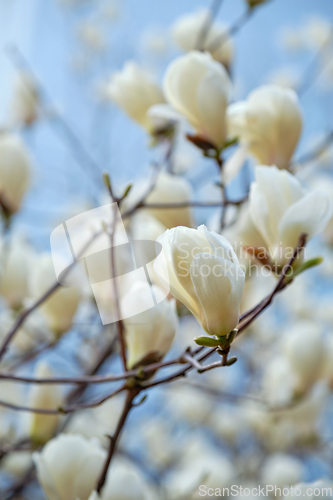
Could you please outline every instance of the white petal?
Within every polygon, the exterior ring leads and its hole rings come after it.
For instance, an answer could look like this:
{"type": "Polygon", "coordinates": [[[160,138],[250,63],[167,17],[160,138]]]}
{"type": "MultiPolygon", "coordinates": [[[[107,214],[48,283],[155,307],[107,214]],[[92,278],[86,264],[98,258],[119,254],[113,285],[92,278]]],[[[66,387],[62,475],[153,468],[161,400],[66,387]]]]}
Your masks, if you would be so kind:
{"type": "Polygon", "coordinates": [[[288,247],[295,248],[301,233],[306,233],[310,238],[324,230],[332,215],[332,202],[330,194],[323,190],[316,190],[308,194],[288,209],[281,220],[279,228],[279,233],[281,241],[284,247],[288,247]]]}
{"type": "Polygon", "coordinates": [[[240,267],[224,259],[217,258],[209,254],[201,253],[194,257],[191,267],[191,279],[200,304],[200,316],[202,324],[206,331],[212,335],[226,335],[232,331],[237,325],[239,317],[239,307],[244,285],[245,276],[240,267]]]}
{"type": "Polygon", "coordinates": [[[225,116],[228,100],[228,96],[230,84],[228,80],[223,78],[220,73],[215,73],[211,70],[201,81],[197,91],[197,99],[198,115],[200,123],[200,134],[209,140],[215,145],[220,147],[225,142],[226,134],[226,121],[225,116]]]}

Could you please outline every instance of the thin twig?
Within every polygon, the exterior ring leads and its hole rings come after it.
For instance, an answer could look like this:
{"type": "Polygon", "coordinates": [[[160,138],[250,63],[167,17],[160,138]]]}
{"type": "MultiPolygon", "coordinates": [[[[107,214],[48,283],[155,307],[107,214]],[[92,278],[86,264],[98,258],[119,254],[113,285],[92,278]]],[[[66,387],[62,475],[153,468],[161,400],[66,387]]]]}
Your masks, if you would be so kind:
{"type": "Polygon", "coordinates": [[[323,153],[332,145],[333,141],[333,131],[330,131],[317,146],[306,153],[299,158],[294,161],[293,160],[293,165],[304,165],[316,159],[323,153]]]}
{"type": "Polygon", "coordinates": [[[217,17],[219,11],[223,2],[223,0],[213,0],[209,12],[205,21],[199,33],[198,39],[196,45],[197,50],[202,50],[205,48],[205,44],[207,37],[216,17],[217,17]]]}
{"type": "Polygon", "coordinates": [[[284,267],[281,273],[278,281],[272,292],[262,301],[255,307],[251,310],[241,316],[241,323],[239,324],[237,336],[269,305],[271,304],[275,295],[284,288],[286,287],[284,280],[290,270],[294,262],[304,248],[306,244],[307,238],[307,234],[301,234],[297,245],[294,251],[292,256],[284,267]],[[242,319],[245,319],[244,323],[242,323],[242,319]]]}
{"type": "MultiPolygon", "coordinates": [[[[85,386],[93,384],[100,384],[114,382],[137,377],[139,373],[144,376],[163,368],[182,363],[183,355],[182,356],[169,360],[150,364],[139,369],[127,370],[129,371],[118,374],[112,374],[101,376],[62,377],[38,378],[26,376],[19,376],[9,373],[0,373],[0,380],[3,380],[17,382],[32,384],[44,384],[48,385],[53,384],[60,385],[64,385],[68,384],[73,385],[81,385],[85,386]]],[[[202,349],[201,347],[196,349],[192,355],[198,354],[202,349]]]]}
{"type": "MultiPolygon", "coordinates": [[[[286,284],[283,281],[295,260],[304,248],[307,238],[306,234],[302,234],[292,256],[288,262],[284,267],[281,273],[279,280],[271,293],[253,309],[244,315],[241,319],[251,316],[242,323],[241,321],[237,327],[238,331],[236,338],[254,321],[256,317],[264,311],[271,303],[277,293],[278,293],[291,283],[292,281],[286,284]]],[[[150,383],[150,384],[144,387],[147,389],[159,385],[170,382],[186,375],[186,373],[192,369],[194,365],[188,364],[185,368],[181,369],[174,373],[162,379],[150,383]]],[[[216,350],[215,346],[205,351],[197,360],[199,362],[210,357],[216,350]]],[[[221,362],[214,364],[214,368],[222,366],[221,362]]],[[[205,366],[200,369],[205,371],[205,366]]],[[[208,365],[209,369],[213,368],[208,365]]]]}
{"type": "MultiPolygon", "coordinates": [[[[15,323],[12,328],[5,337],[5,339],[0,349],[0,360],[2,359],[15,335],[19,329],[26,320],[30,314],[34,311],[41,305],[60,287],[60,283],[58,281],[53,285],[31,306],[21,313],[21,314],[15,323]]],[[[97,232],[92,236],[86,244],[78,255],[77,260],[82,256],[96,238],[101,235],[101,232],[97,232]]],[[[63,273],[62,278],[63,279],[67,276],[73,268],[77,262],[73,262],[63,273]]]]}
{"type": "MultiPolygon", "coordinates": [[[[254,319],[270,305],[275,295],[288,285],[284,283],[284,279],[291,268],[293,263],[303,249],[306,243],[306,235],[302,234],[290,260],[284,267],[277,283],[272,292],[255,307],[241,316],[238,328],[238,335],[250,324],[254,321],[254,319]]],[[[31,383],[58,383],[71,383],[84,384],[108,382],[133,377],[139,374],[133,370],[123,374],[100,377],[77,377],[60,379],[54,378],[37,379],[29,377],[19,377],[9,374],[0,374],[0,378],[16,381],[31,383]]],[[[183,368],[165,378],[156,381],[144,386],[145,389],[170,381],[183,376],[193,367],[206,372],[207,367],[202,367],[199,363],[213,354],[217,348],[212,348],[206,351],[198,358],[193,361],[195,355],[199,354],[204,349],[200,347],[191,354],[191,361],[183,368]]],[[[146,373],[157,371],[158,369],[180,363],[184,363],[186,353],[179,358],[165,362],[152,364],[142,368],[141,372],[146,373]]],[[[215,365],[221,366],[221,362],[215,365]]],[[[31,411],[30,408],[25,411],[31,411]]],[[[20,409],[16,407],[12,409],[20,409]]]]}
{"type": "Polygon", "coordinates": [[[116,447],[118,439],[124,426],[130,411],[133,406],[133,401],[137,394],[140,392],[141,388],[134,388],[132,389],[128,389],[126,398],[123,410],[117,425],[116,431],[112,437],[110,435],[110,444],[108,453],[107,458],[97,485],[97,492],[100,493],[106,480],[107,475],[109,467],[111,463],[116,447]]]}
{"type": "MultiPolygon", "coordinates": [[[[34,464],[27,472],[19,482],[9,491],[9,495],[6,499],[10,500],[16,497],[16,493],[20,492],[27,486],[31,483],[34,478],[33,472],[34,468],[34,464]]],[[[114,351],[114,341],[112,341],[105,351],[101,355],[89,372],[92,375],[98,371],[109,357],[114,351]]],[[[77,398],[81,397],[85,390],[87,386],[82,386],[72,391],[71,391],[67,397],[67,403],[73,403],[77,398]]],[[[57,430],[55,436],[64,431],[74,413],[74,412],[67,415],[63,422],[57,430]]]]}
{"type": "Polygon", "coordinates": [[[329,42],[332,41],[332,32],[330,32],[328,36],[324,41],[315,54],[313,58],[305,70],[303,75],[300,80],[300,83],[297,88],[296,91],[299,96],[303,96],[313,85],[324,71],[331,60],[330,58],[327,58],[326,64],[321,65],[321,61],[322,57],[325,52],[329,47],[329,42]]]}
{"type": "Polygon", "coordinates": [[[219,49],[228,39],[236,34],[245,24],[249,20],[253,13],[254,8],[249,8],[244,12],[240,16],[235,22],[227,31],[227,32],[222,34],[215,38],[207,48],[208,51],[213,52],[219,49]]]}
{"type": "Polygon", "coordinates": [[[190,201],[174,203],[143,203],[142,208],[151,209],[164,209],[181,208],[194,207],[211,208],[220,207],[226,205],[236,205],[234,206],[240,205],[246,201],[248,197],[247,196],[241,198],[237,200],[227,200],[224,202],[212,202],[190,201]]]}
{"type": "MultiPolygon", "coordinates": [[[[73,152],[79,161],[79,166],[82,162],[88,166],[90,173],[98,183],[100,180],[101,168],[87,150],[80,139],[63,117],[57,112],[53,117],[52,115],[51,123],[58,125],[59,129],[62,133],[62,135],[67,141],[73,152]]],[[[29,75],[30,75],[38,90],[38,93],[47,105],[55,110],[55,107],[50,97],[38,79],[30,64],[18,47],[14,45],[7,46],[7,52],[15,66],[29,75]]],[[[55,130],[59,130],[56,127],[55,130]]]]}
{"type": "Polygon", "coordinates": [[[93,408],[99,406],[107,400],[118,394],[124,390],[125,386],[124,385],[119,388],[90,402],[77,404],[70,406],[60,408],[56,409],[50,409],[36,408],[18,405],[14,404],[1,400],[0,401],[0,406],[16,411],[22,411],[32,413],[50,415],[68,414],[77,411],[77,410],[93,408]]]}
{"type": "Polygon", "coordinates": [[[113,226],[111,231],[110,240],[110,252],[111,260],[112,280],[114,297],[115,305],[116,309],[117,319],[116,323],[118,332],[118,339],[120,344],[121,352],[121,356],[124,370],[127,371],[126,347],[124,326],[121,317],[121,313],[119,299],[118,286],[116,272],[115,256],[114,247],[114,242],[117,225],[118,207],[118,203],[115,203],[113,213],[113,226]]]}

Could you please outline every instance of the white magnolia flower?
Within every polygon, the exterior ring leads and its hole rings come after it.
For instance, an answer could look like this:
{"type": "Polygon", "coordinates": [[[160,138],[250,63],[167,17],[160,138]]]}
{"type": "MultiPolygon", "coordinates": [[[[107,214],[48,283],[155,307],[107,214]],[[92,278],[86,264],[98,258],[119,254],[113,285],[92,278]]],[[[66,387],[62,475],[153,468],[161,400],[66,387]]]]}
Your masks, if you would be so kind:
{"type": "Polygon", "coordinates": [[[7,213],[12,214],[19,210],[23,197],[29,185],[31,173],[31,168],[29,155],[22,141],[15,135],[6,132],[0,134],[0,198],[1,204],[7,213]]]}
{"type": "MultiPolygon", "coordinates": [[[[34,349],[41,344],[50,343],[54,341],[54,335],[48,330],[46,322],[41,312],[38,309],[34,314],[30,315],[20,328],[18,330],[14,338],[9,347],[9,352],[21,355],[34,349]]],[[[4,308],[0,314],[0,339],[4,339],[8,332],[10,331],[17,320],[17,311],[4,308]]]]}
{"type": "Polygon", "coordinates": [[[100,26],[91,22],[85,22],[80,25],[78,29],[78,36],[81,42],[90,50],[97,53],[105,50],[107,44],[104,35],[100,26]]]}
{"type": "MultiPolygon", "coordinates": [[[[36,384],[31,388],[28,398],[29,406],[33,408],[52,409],[56,410],[62,405],[63,399],[62,393],[59,386],[55,384],[45,385],[47,384],[36,384]]],[[[29,435],[33,442],[39,444],[44,444],[52,437],[60,421],[61,416],[58,414],[51,415],[35,413],[31,413],[29,417],[29,435]]],[[[36,378],[50,378],[54,377],[54,374],[46,362],[40,362],[37,366],[35,372],[36,378]]]]}
{"type": "MultiPolygon", "coordinates": [[[[145,201],[146,205],[153,204],[165,204],[190,203],[193,196],[193,191],[189,182],[184,178],[169,174],[166,172],[161,172],[158,177],[155,185],[152,191],[147,197],[145,201]]],[[[172,209],[160,208],[162,209],[154,208],[149,209],[149,213],[155,217],[162,224],[167,228],[170,228],[178,226],[185,226],[192,227],[194,224],[193,215],[193,211],[191,207],[177,207],[172,209]]]]}
{"type": "Polygon", "coordinates": [[[317,50],[322,49],[324,45],[328,49],[333,40],[333,28],[331,20],[327,18],[316,16],[311,16],[302,28],[301,32],[304,40],[307,44],[309,48],[317,50]]]}
{"type": "Polygon", "coordinates": [[[247,100],[230,105],[227,111],[229,137],[238,137],[243,145],[255,156],[259,163],[267,165],[275,165],[282,169],[288,168],[292,156],[298,143],[302,128],[302,117],[297,95],[293,90],[271,85],[264,85],[251,92],[247,100]]]}
{"type": "Polygon", "coordinates": [[[213,58],[227,67],[229,66],[233,57],[234,50],[232,42],[228,35],[226,27],[216,21],[211,23],[208,31],[205,36],[203,46],[199,47],[201,39],[201,35],[207,23],[212,15],[208,9],[200,9],[198,11],[184,15],[177,19],[172,28],[172,36],[176,44],[182,49],[187,52],[198,49],[210,52],[213,58]]]}
{"type": "Polygon", "coordinates": [[[162,91],[160,87],[151,76],[151,75],[141,68],[134,62],[127,62],[122,70],[113,75],[108,85],[107,92],[109,98],[125,111],[129,116],[151,132],[154,127],[150,117],[147,114],[148,109],[153,105],[165,102],[162,91]]]}
{"type": "MultiPolygon", "coordinates": [[[[139,211],[135,213],[131,219],[130,226],[131,235],[133,240],[145,240],[156,241],[159,236],[164,233],[167,228],[157,218],[152,215],[147,211],[139,211]]],[[[152,261],[156,256],[155,248],[150,254],[150,258],[147,259],[147,262],[152,261]]]]}
{"type": "Polygon", "coordinates": [[[88,500],[145,500],[152,499],[148,492],[148,489],[141,476],[131,463],[124,460],[117,459],[112,465],[109,470],[106,483],[104,486],[100,495],[98,495],[96,491],[92,492],[88,500]]]}
{"type": "MultiPolygon", "coordinates": [[[[279,265],[283,265],[290,259],[302,233],[306,233],[310,238],[324,230],[332,214],[332,201],[329,193],[323,190],[317,190],[307,193],[296,178],[287,171],[281,171],[275,167],[259,166],[255,170],[256,181],[251,184],[249,200],[249,209],[252,223],[264,240],[272,260],[279,265]]],[[[247,242],[250,238],[250,231],[248,231],[247,242]]]]}
{"type": "Polygon", "coordinates": [[[9,474],[18,478],[22,478],[26,474],[33,464],[32,461],[32,455],[31,451],[18,451],[14,453],[9,453],[4,456],[2,460],[2,471],[7,474],[9,474]]]}
{"type": "Polygon", "coordinates": [[[213,59],[209,53],[202,53],[198,51],[193,51],[172,61],[166,72],[163,87],[167,102],[173,106],[174,110],[184,116],[194,128],[199,136],[217,147],[224,145],[226,135],[226,125],[225,114],[231,86],[227,72],[223,66],[213,59]]]}
{"type": "Polygon", "coordinates": [[[33,458],[36,465],[38,479],[46,495],[48,500],[88,500],[90,495],[95,488],[106,458],[106,453],[96,441],[86,439],[78,435],[61,434],[47,443],[41,452],[34,453],[33,458]]]}
{"type": "Polygon", "coordinates": [[[288,405],[294,399],[294,392],[297,382],[297,376],[287,358],[279,355],[269,361],[264,370],[263,383],[263,391],[265,396],[265,400],[271,405],[280,408],[288,405]]]}
{"type": "MultiPolygon", "coordinates": [[[[161,172],[158,176],[153,188],[147,196],[146,195],[150,188],[151,183],[151,179],[143,179],[138,181],[123,202],[121,209],[121,213],[131,210],[145,195],[145,205],[169,205],[183,203],[189,205],[193,198],[193,192],[191,184],[185,178],[170,174],[166,172],[161,172]]],[[[156,206],[152,208],[145,208],[137,212],[155,217],[159,223],[167,228],[175,227],[180,225],[192,227],[194,224],[193,210],[190,206],[170,208],[157,208],[156,206]]],[[[140,219],[136,222],[140,225],[140,219]]]]}
{"type": "Polygon", "coordinates": [[[38,116],[38,109],[40,104],[39,93],[35,82],[27,75],[21,72],[16,80],[10,108],[10,117],[14,124],[22,125],[23,124],[28,125],[34,122],[38,116]]]}
{"type": "MultiPolygon", "coordinates": [[[[317,175],[317,171],[318,163],[316,162],[315,169],[316,175],[314,175],[312,179],[311,177],[309,185],[310,185],[311,189],[319,189],[327,191],[330,195],[333,203],[333,180],[330,175],[317,175]]],[[[333,245],[333,214],[323,232],[323,237],[326,243],[331,246],[333,245]]],[[[331,159],[329,163],[331,166],[331,159]]]]}
{"type": "Polygon", "coordinates": [[[129,369],[141,363],[145,364],[160,361],[169,350],[174,340],[176,334],[178,323],[178,319],[175,300],[169,300],[165,299],[165,294],[160,288],[155,285],[149,286],[147,282],[137,282],[132,287],[128,293],[122,298],[122,312],[125,317],[124,322],[126,333],[126,341],[129,356],[128,363],[129,369]],[[139,310],[143,311],[129,318],[128,316],[139,310]]]}
{"type": "MultiPolygon", "coordinates": [[[[78,288],[72,287],[60,286],[42,305],[40,309],[45,317],[49,327],[56,335],[60,335],[68,330],[71,325],[81,299],[81,293],[78,288]]],[[[34,298],[38,299],[52,287],[57,281],[52,258],[49,254],[44,254],[37,261],[31,274],[30,287],[31,293],[34,298]]]]}
{"type": "Polygon", "coordinates": [[[184,460],[170,476],[168,482],[168,487],[170,498],[176,498],[180,495],[184,498],[191,498],[191,500],[198,500],[209,495],[212,490],[221,498],[223,488],[230,488],[234,483],[236,476],[236,471],[230,460],[226,457],[217,453],[206,445],[205,448],[201,446],[196,453],[184,460]]]}
{"type": "Polygon", "coordinates": [[[262,480],[265,485],[273,485],[279,488],[282,488],[286,486],[290,486],[302,480],[305,473],[304,466],[300,460],[290,455],[282,453],[277,453],[266,458],[266,460],[262,472],[262,480]]]}
{"type": "Polygon", "coordinates": [[[9,307],[15,309],[21,307],[24,299],[27,297],[29,292],[28,281],[29,274],[34,264],[34,257],[33,250],[23,238],[15,236],[7,247],[5,242],[1,242],[0,246],[1,252],[1,263],[3,267],[0,273],[0,294],[7,300],[9,307]]]}
{"type": "Polygon", "coordinates": [[[237,325],[239,318],[239,308],[244,285],[245,275],[239,264],[237,257],[232,247],[226,238],[208,230],[203,224],[196,230],[183,227],[179,227],[168,230],[157,240],[162,246],[164,252],[158,256],[155,262],[155,271],[162,280],[170,283],[170,291],[173,296],[184,304],[193,314],[206,332],[211,335],[223,336],[229,334],[237,325]]]}
{"type": "Polygon", "coordinates": [[[286,337],[283,342],[286,355],[294,371],[297,375],[298,381],[298,390],[305,390],[320,376],[323,365],[325,361],[326,345],[317,324],[309,321],[301,321],[292,328],[288,330],[286,337]]]}

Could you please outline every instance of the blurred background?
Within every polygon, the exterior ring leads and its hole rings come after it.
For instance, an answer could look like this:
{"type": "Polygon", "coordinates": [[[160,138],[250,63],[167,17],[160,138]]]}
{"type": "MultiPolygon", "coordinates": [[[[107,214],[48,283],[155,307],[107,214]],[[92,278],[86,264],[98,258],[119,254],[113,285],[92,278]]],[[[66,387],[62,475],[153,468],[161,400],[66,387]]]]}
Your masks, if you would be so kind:
{"type": "MultiPolygon", "coordinates": [[[[119,109],[102,99],[102,87],[113,72],[121,69],[126,60],[135,60],[148,69],[161,81],[167,63],[180,52],[172,40],[169,29],[179,16],[210,5],[199,0],[172,0],[165,2],[126,0],[85,1],[1,0],[0,33],[0,124],[5,127],[8,116],[13,83],[21,64],[12,52],[17,47],[32,69],[47,97],[46,104],[58,111],[77,136],[101,171],[106,170],[122,183],[139,176],[153,155],[147,147],[149,141],[144,131],[119,109]]],[[[285,85],[296,85],[309,69],[309,64],[316,72],[319,66],[313,63],[326,28],[320,25],[333,17],[331,0],[274,0],[258,9],[252,17],[234,38],[235,52],[231,67],[235,85],[234,99],[243,99],[258,85],[269,82],[279,82],[285,85]]],[[[83,157],[76,156],[74,144],[58,124],[50,119],[37,122],[25,135],[34,158],[34,185],[25,202],[25,209],[16,222],[36,236],[42,245],[47,246],[50,229],[57,214],[61,217],[64,204],[98,195],[101,185],[92,184],[88,166],[79,165],[83,157]]],[[[299,152],[304,152],[331,129],[333,109],[332,92],[333,64],[327,64],[320,77],[301,97],[305,120],[299,152]]],[[[243,0],[225,0],[217,18],[227,25],[233,23],[245,9],[243,0]]],[[[193,182],[197,180],[200,155],[194,153],[190,172],[193,182]]],[[[208,172],[214,172],[213,167],[208,167],[208,172]]]]}
{"type": "MultiPolygon", "coordinates": [[[[173,499],[200,498],[192,494],[208,474],[216,486],[269,484],[290,485],[302,481],[333,480],[333,416],[332,391],[333,383],[332,232],[324,249],[315,240],[309,250],[315,255],[325,253],[324,266],[303,276],[276,300],[276,304],[248,332],[234,349],[240,361],[226,371],[214,370],[201,377],[192,373],[191,381],[158,388],[148,397],[149,404],[138,408],[121,443],[121,455],[137,467],[153,492],[151,498],[173,499]],[[325,372],[313,376],[300,396],[292,392],[288,371],[280,357],[294,356],[292,347],[283,354],[284,341],[293,329],[295,338],[308,331],[316,346],[325,338],[315,366],[325,365],[325,372]]],[[[43,104],[43,117],[30,126],[17,129],[30,151],[33,167],[32,185],[10,230],[23,235],[38,251],[50,251],[50,232],[71,214],[82,212],[106,200],[101,172],[108,171],[117,189],[144,175],[160,153],[151,147],[147,133],[105,97],[105,88],[111,75],[122,68],[126,61],[134,60],[147,69],[161,82],[168,62],[181,53],[171,37],[171,27],[178,17],[204,7],[209,8],[211,3],[198,0],[0,0],[0,129],[10,127],[13,90],[18,74],[28,71],[37,81],[43,104]]],[[[245,99],[250,91],[266,82],[299,89],[304,121],[302,137],[295,155],[296,160],[315,148],[333,129],[333,45],[324,46],[333,21],[333,0],[272,0],[258,8],[234,38],[235,53],[230,69],[234,84],[234,101],[245,99]]],[[[218,190],[212,187],[216,168],[193,146],[187,144],[174,161],[193,186],[198,200],[219,200],[218,190]]],[[[78,413],[67,430],[97,437],[105,445],[105,434],[112,432],[119,412],[121,398],[116,397],[96,410],[78,413]]],[[[332,176],[332,147],[328,148],[300,172],[300,179],[311,185],[313,171],[332,176]]],[[[194,318],[184,317],[181,321],[180,334],[170,356],[180,353],[201,331],[194,318]]],[[[244,310],[254,305],[272,289],[274,278],[247,283],[244,310]]],[[[218,21],[230,27],[245,10],[244,0],[225,0],[217,16],[218,21]]],[[[82,331],[74,326],[67,344],[62,341],[56,349],[60,358],[54,362],[61,373],[77,373],[72,364],[66,365],[67,346],[77,345],[82,331]]],[[[31,458],[29,452],[19,464],[5,463],[5,472],[12,476],[24,474],[31,458]]],[[[95,332],[84,333],[87,346],[77,356],[82,366],[90,360],[95,332]]],[[[229,189],[235,197],[245,193],[243,181],[236,179],[229,189]]],[[[215,214],[213,210],[196,210],[196,219],[199,224],[215,214]]],[[[29,490],[22,498],[43,498],[40,490],[29,490]]],[[[115,359],[111,368],[119,369],[119,362],[115,359]]]]}

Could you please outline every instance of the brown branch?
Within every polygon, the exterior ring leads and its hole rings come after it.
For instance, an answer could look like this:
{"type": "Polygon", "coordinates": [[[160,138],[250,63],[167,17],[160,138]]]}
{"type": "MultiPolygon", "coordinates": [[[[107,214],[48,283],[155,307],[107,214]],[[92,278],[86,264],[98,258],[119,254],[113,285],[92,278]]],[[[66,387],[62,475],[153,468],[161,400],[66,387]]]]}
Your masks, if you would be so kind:
{"type": "Polygon", "coordinates": [[[116,272],[115,258],[114,245],[114,240],[117,226],[118,204],[119,203],[115,203],[114,208],[113,215],[114,219],[110,237],[110,249],[111,261],[112,279],[114,296],[117,318],[116,322],[118,333],[118,339],[120,344],[121,352],[121,356],[124,370],[127,371],[126,347],[124,326],[121,317],[121,313],[119,299],[118,286],[116,272]]]}
{"type": "MultiPolygon", "coordinates": [[[[6,497],[6,500],[12,499],[27,486],[31,483],[34,478],[33,471],[35,466],[32,466],[18,483],[7,493],[10,495],[6,497]]],[[[114,351],[114,346],[115,344],[114,339],[107,347],[103,352],[96,362],[88,372],[92,375],[98,371],[102,367],[105,362],[114,351]]],[[[70,403],[74,401],[78,398],[82,396],[87,386],[87,385],[78,388],[73,391],[71,391],[67,397],[67,403],[70,403]]],[[[69,413],[63,422],[57,430],[55,434],[56,435],[60,434],[65,429],[74,413],[69,413]]]]}
{"type": "Polygon", "coordinates": [[[28,470],[19,482],[14,485],[9,491],[7,489],[7,495],[3,497],[0,497],[4,500],[13,500],[17,499],[19,494],[25,489],[34,478],[34,470],[35,466],[31,465],[28,470]]]}
{"type": "MultiPolygon", "coordinates": [[[[291,268],[295,260],[303,250],[306,244],[307,236],[306,234],[301,234],[298,244],[294,251],[292,256],[288,262],[284,267],[277,283],[272,292],[254,308],[240,318],[249,318],[243,322],[243,324],[241,321],[237,327],[238,331],[237,336],[239,336],[255,319],[261,313],[270,305],[277,293],[278,293],[292,282],[284,283],[284,279],[291,268]]],[[[185,368],[181,369],[174,373],[162,379],[153,382],[146,386],[147,389],[161,384],[166,383],[185,376],[187,372],[193,369],[193,364],[188,364],[185,368]]],[[[199,362],[210,357],[210,356],[216,352],[216,346],[205,351],[196,361],[199,362]]],[[[222,366],[223,360],[221,362],[215,362],[214,366],[208,364],[207,369],[210,369],[222,366]]],[[[201,371],[205,371],[205,366],[201,367],[201,371]]]]}
{"type": "Polygon", "coordinates": [[[108,453],[107,458],[97,485],[97,492],[100,493],[106,480],[108,470],[115,452],[118,439],[123,429],[130,411],[133,406],[133,401],[136,396],[141,390],[141,388],[135,388],[131,389],[128,389],[127,393],[124,407],[122,413],[118,422],[116,430],[113,436],[110,436],[110,444],[108,453]]]}
{"type": "Polygon", "coordinates": [[[56,409],[46,409],[29,407],[18,405],[13,404],[2,400],[0,400],[0,406],[2,406],[15,411],[21,411],[40,414],[51,415],[67,414],[83,409],[87,409],[96,407],[100,405],[117,394],[121,393],[125,388],[125,384],[119,388],[95,400],[86,403],[76,404],[74,405],[56,409]]]}
{"type": "Polygon", "coordinates": [[[246,399],[260,403],[266,405],[266,402],[261,398],[254,395],[242,394],[231,393],[227,391],[218,389],[198,383],[194,383],[192,382],[188,383],[189,387],[205,392],[209,396],[220,399],[225,398],[229,398],[229,399],[237,401],[241,399],[246,399]]]}
{"type": "MultiPolygon", "coordinates": [[[[10,344],[18,330],[23,324],[31,313],[33,312],[41,305],[60,287],[60,283],[57,281],[54,285],[49,288],[34,304],[24,311],[21,314],[15,323],[12,328],[5,337],[5,339],[0,349],[0,360],[2,359],[6,352],[10,344]]],[[[78,257],[78,259],[84,254],[87,249],[93,242],[102,232],[97,232],[92,236],[83,248],[78,257]]],[[[63,280],[68,275],[77,262],[75,262],[65,270],[62,276],[63,280]]]]}
{"type": "MultiPolygon", "coordinates": [[[[204,367],[200,365],[200,362],[209,357],[216,351],[216,348],[212,348],[206,351],[197,359],[193,357],[201,352],[204,348],[200,347],[192,353],[187,352],[180,357],[166,362],[155,363],[141,369],[141,374],[153,372],[161,368],[188,361],[187,365],[173,374],[144,386],[145,389],[168,382],[183,376],[192,368],[200,369],[202,372],[219,366],[223,366],[223,361],[226,365],[226,360],[204,367]]],[[[276,294],[285,288],[290,282],[287,285],[284,280],[293,263],[303,249],[306,243],[306,235],[302,234],[290,260],[284,267],[277,283],[272,292],[255,307],[241,316],[238,328],[238,335],[248,326],[253,322],[255,318],[265,310],[271,303],[276,294]]],[[[80,384],[103,383],[138,376],[138,370],[132,370],[123,374],[100,377],[83,377],[59,379],[55,378],[36,379],[28,377],[19,377],[9,374],[0,374],[0,378],[16,381],[31,383],[58,383],[75,383],[80,384]]],[[[55,410],[56,413],[64,413],[83,408],[88,408],[92,405],[102,404],[99,400],[92,403],[87,403],[80,406],[66,408],[60,411],[55,410]]],[[[33,411],[45,413],[45,410],[11,406],[4,402],[0,402],[3,405],[18,410],[33,411]]],[[[102,398],[102,402],[114,395],[114,392],[102,398]]],[[[115,392],[124,390],[124,386],[115,392]]],[[[53,412],[53,409],[46,412],[53,412]]]]}
{"type": "MultiPolygon", "coordinates": [[[[66,140],[72,151],[77,159],[80,167],[82,163],[88,167],[90,173],[96,182],[98,182],[100,178],[101,168],[85,147],[81,140],[68,123],[57,111],[51,118],[51,124],[54,125],[54,129],[56,132],[60,131],[62,135],[66,140]]],[[[8,45],[6,48],[10,59],[17,68],[30,76],[36,87],[40,97],[48,107],[54,110],[56,109],[50,96],[45,90],[44,86],[41,84],[27,59],[16,45],[8,45]]]]}
{"type": "Polygon", "coordinates": [[[238,331],[237,336],[248,326],[249,326],[258,315],[270,305],[274,298],[276,294],[286,287],[287,285],[284,280],[288,273],[292,268],[293,263],[305,247],[307,239],[307,234],[301,234],[297,245],[294,251],[292,256],[284,267],[281,273],[278,281],[272,292],[262,301],[254,308],[248,312],[241,316],[241,322],[244,318],[246,321],[240,323],[238,327],[238,331]]]}
{"type": "Polygon", "coordinates": [[[141,208],[145,206],[145,203],[144,203],[146,199],[152,191],[154,189],[159,172],[163,165],[163,161],[160,166],[160,168],[156,168],[152,179],[150,184],[148,188],[144,194],[141,198],[133,207],[129,209],[125,212],[121,214],[122,218],[127,218],[133,215],[137,209],[141,208]]]}
{"type": "MultiPolygon", "coordinates": [[[[177,364],[182,364],[183,354],[182,356],[166,361],[164,361],[153,363],[138,369],[129,370],[125,372],[116,375],[94,376],[68,377],[59,378],[55,377],[51,378],[37,378],[26,376],[17,376],[10,373],[0,373],[0,380],[2,380],[32,384],[52,384],[63,385],[67,384],[74,385],[88,385],[114,382],[137,377],[144,376],[152,372],[177,364]]],[[[193,354],[197,354],[203,349],[200,347],[195,350],[193,354]]]]}
{"type": "Polygon", "coordinates": [[[240,205],[246,201],[248,198],[247,196],[236,200],[229,200],[218,202],[213,202],[189,201],[173,203],[147,203],[149,204],[144,203],[140,206],[143,208],[150,209],[162,209],[183,208],[192,207],[213,208],[217,208],[226,205],[240,205]]]}

